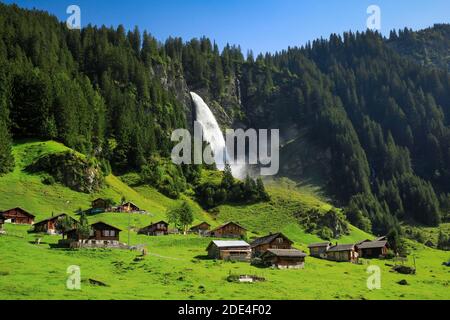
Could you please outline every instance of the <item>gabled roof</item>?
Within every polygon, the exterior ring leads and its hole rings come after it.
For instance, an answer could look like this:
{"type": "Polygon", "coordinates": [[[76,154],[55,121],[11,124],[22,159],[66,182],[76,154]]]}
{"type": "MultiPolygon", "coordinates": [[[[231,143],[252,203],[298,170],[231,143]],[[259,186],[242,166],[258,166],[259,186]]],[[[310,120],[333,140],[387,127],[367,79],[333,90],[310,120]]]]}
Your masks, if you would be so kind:
{"type": "Polygon", "coordinates": [[[35,223],[33,224],[36,225],[40,224],[50,221],[55,220],[61,217],[66,216],[67,216],[73,220],[76,221],[75,219],[65,213],[61,213],[61,214],[56,215],[45,219],[35,223]]]}
{"type": "Polygon", "coordinates": [[[101,224],[116,230],[118,231],[122,231],[122,230],[118,228],[104,222],[100,221],[96,222],[90,225],[92,227],[93,227],[97,225],[101,224]]]}
{"type": "Polygon", "coordinates": [[[324,247],[327,247],[331,245],[332,244],[328,242],[325,242],[321,243],[313,243],[309,245],[308,244],[308,248],[324,247]]]}
{"type": "Polygon", "coordinates": [[[130,201],[127,201],[126,203],[119,205],[123,207],[124,206],[131,205],[138,208],[140,207],[138,206],[134,203],[130,201]]]}
{"type": "Polygon", "coordinates": [[[211,225],[210,224],[206,222],[201,222],[203,223],[200,223],[196,225],[191,227],[190,230],[197,228],[203,225],[204,224],[208,225],[210,228],[211,225]]]}
{"type": "Polygon", "coordinates": [[[271,234],[266,236],[255,239],[251,244],[252,248],[253,247],[259,246],[265,244],[269,244],[275,240],[276,239],[281,237],[288,241],[292,244],[293,242],[288,238],[281,233],[274,233],[276,234],[271,234]]]}
{"type": "Polygon", "coordinates": [[[246,231],[248,230],[237,223],[233,222],[227,222],[219,226],[212,230],[211,230],[212,232],[221,229],[230,224],[233,224],[237,226],[246,231]]]}
{"type": "Polygon", "coordinates": [[[13,210],[17,210],[22,212],[26,215],[30,217],[35,218],[35,216],[34,215],[19,207],[15,207],[17,208],[13,208],[6,210],[5,210],[2,212],[1,213],[3,214],[9,211],[13,210]]]}
{"type": "Polygon", "coordinates": [[[213,244],[219,248],[234,248],[232,247],[239,248],[246,247],[250,248],[250,246],[247,242],[239,240],[233,241],[229,241],[213,240],[208,247],[208,248],[213,244]]]}
{"type": "Polygon", "coordinates": [[[158,224],[163,224],[168,225],[170,224],[165,221],[164,220],[154,223],[152,223],[149,225],[145,227],[144,228],[144,229],[147,228],[154,226],[158,224]]]}
{"type": "Polygon", "coordinates": [[[373,241],[369,242],[365,242],[358,245],[357,244],[358,249],[366,249],[381,248],[385,247],[387,245],[387,241],[373,241]]]}
{"type": "Polygon", "coordinates": [[[379,237],[373,241],[380,241],[389,240],[387,238],[389,237],[386,236],[383,236],[379,237]]]}
{"type": "Polygon", "coordinates": [[[296,249],[269,249],[261,256],[265,257],[263,256],[271,255],[279,257],[294,257],[303,258],[307,256],[305,253],[296,249]]]}
{"type": "Polygon", "coordinates": [[[90,202],[95,202],[99,200],[106,201],[106,199],[102,198],[98,198],[93,200],[90,202]]]}
{"type": "Polygon", "coordinates": [[[355,245],[353,244],[343,244],[339,245],[336,245],[328,249],[328,252],[335,252],[346,251],[350,251],[354,249],[355,245]]]}

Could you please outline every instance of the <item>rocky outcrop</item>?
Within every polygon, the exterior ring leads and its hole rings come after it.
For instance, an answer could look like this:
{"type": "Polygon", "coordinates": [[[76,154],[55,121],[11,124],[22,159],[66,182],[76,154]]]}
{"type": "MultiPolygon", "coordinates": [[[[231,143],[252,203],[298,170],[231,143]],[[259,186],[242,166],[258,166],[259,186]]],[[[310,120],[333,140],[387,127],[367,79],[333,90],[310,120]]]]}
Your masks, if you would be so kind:
{"type": "Polygon", "coordinates": [[[45,173],[53,177],[54,181],[62,184],[78,192],[91,193],[97,191],[102,187],[104,180],[103,174],[98,163],[93,159],[87,160],[82,156],[70,151],[67,152],[43,155],[25,169],[31,173],[45,173]]]}

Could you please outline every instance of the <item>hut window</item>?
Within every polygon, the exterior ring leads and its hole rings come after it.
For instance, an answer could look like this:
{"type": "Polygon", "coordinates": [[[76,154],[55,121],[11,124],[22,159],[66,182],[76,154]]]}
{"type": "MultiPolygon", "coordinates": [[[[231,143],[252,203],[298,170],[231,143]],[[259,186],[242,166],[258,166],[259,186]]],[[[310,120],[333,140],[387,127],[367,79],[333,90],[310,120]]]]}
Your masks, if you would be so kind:
{"type": "Polygon", "coordinates": [[[115,231],[113,230],[110,231],[110,236],[113,237],[115,236],[115,231]]]}
{"type": "Polygon", "coordinates": [[[110,235],[110,231],[108,230],[104,230],[103,232],[104,236],[109,237],[110,235]]]}

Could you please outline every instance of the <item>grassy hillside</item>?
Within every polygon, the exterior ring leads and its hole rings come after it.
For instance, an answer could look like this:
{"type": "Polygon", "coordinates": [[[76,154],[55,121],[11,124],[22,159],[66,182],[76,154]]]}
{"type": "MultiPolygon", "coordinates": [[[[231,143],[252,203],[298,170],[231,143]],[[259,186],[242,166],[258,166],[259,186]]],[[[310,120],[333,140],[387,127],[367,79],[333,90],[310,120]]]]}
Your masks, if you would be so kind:
{"type": "MultiPolygon", "coordinates": [[[[46,153],[59,152],[67,150],[62,144],[51,142],[22,142],[14,146],[16,165],[14,172],[0,178],[0,209],[19,206],[34,213],[38,220],[55,213],[66,212],[72,214],[79,208],[88,209],[91,200],[97,197],[106,197],[119,201],[123,196],[150,212],[150,215],[131,215],[106,213],[90,217],[91,222],[101,220],[112,224],[124,230],[121,234],[121,242],[128,242],[127,226],[130,220],[132,228],[130,235],[131,243],[145,245],[150,253],[142,260],[136,260],[137,252],[122,250],[82,250],[76,251],[57,249],[52,246],[58,242],[59,236],[43,236],[41,245],[34,244],[34,235],[27,233],[29,226],[5,225],[7,235],[0,236],[0,299],[249,299],[448,299],[448,288],[450,284],[450,270],[441,263],[450,259],[449,254],[410,242],[416,261],[418,272],[417,276],[404,276],[391,273],[385,261],[371,261],[382,269],[382,290],[370,291],[366,288],[367,265],[340,264],[307,257],[305,270],[281,271],[255,268],[246,263],[233,263],[205,260],[205,249],[211,239],[189,236],[148,237],[135,234],[137,228],[164,218],[166,210],[180,203],[162,195],[149,186],[131,187],[122,182],[119,177],[112,176],[106,177],[106,186],[99,193],[91,195],[76,192],[57,184],[50,186],[42,184],[40,175],[28,175],[22,170],[37,157],[46,153]],[[72,265],[81,266],[82,291],[66,290],[67,268],[72,265]],[[230,273],[259,275],[267,278],[266,282],[255,284],[237,284],[227,282],[226,278],[230,273]],[[101,287],[90,284],[89,278],[107,283],[108,287],[101,287]],[[405,278],[410,285],[401,287],[397,282],[405,278]]],[[[306,250],[307,243],[321,241],[317,236],[306,233],[297,223],[291,212],[313,208],[328,210],[332,207],[309,189],[298,189],[285,181],[267,185],[272,198],[270,203],[245,206],[221,206],[216,215],[206,213],[193,201],[186,198],[194,208],[196,221],[206,220],[215,225],[228,220],[235,220],[244,225],[254,235],[275,231],[282,231],[295,241],[295,247],[306,250]]],[[[373,237],[351,226],[351,234],[342,238],[338,242],[352,242],[373,237]]]]}
{"type": "Polygon", "coordinates": [[[448,260],[448,254],[417,245],[414,251],[418,273],[415,277],[390,273],[386,261],[374,260],[372,264],[380,266],[382,273],[382,289],[371,291],[366,287],[368,265],[355,265],[347,263],[336,263],[307,257],[305,270],[284,270],[258,269],[246,263],[235,263],[207,260],[203,259],[209,239],[187,236],[147,237],[134,235],[133,241],[147,244],[150,253],[141,261],[135,261],[137,252],[117,250],[89,250],[73,251],[52,249],[48,246],[58,240],[54,237],[45,237],[41,245],[32,244],[33,236],[26,234],[26,228],[8,225],[7,230],[10,234],[0,238],[1,247],[0,274],[0,299],[231,299],[235,300],[250,299],[449,299],[448,290],[450,283],[450,269],[442,265],[443,261],[448,260]],[[72,265],[80,266],[82,282],[81,291],[66,290],[67,268],[72,265]],[[226,277],[230,274],[250,274],[265,277],[267,281],[262,283],[248,284],[228,283],[226,277]],[[107,287],[94,286],[89,283],[89,279],[105,282],[107,287]],[[396,283],[404,279],[410,284],[404,287],[396,283]]]}

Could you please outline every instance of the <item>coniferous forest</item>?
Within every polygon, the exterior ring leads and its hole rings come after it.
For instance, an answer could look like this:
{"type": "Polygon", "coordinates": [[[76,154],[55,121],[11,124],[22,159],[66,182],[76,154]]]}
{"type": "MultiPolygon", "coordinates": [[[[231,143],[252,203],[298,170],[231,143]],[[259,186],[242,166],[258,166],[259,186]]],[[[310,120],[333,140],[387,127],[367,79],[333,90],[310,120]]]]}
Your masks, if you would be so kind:
{"type": "MultiPolygon", "coordinates": [[[[10,149],[15,139],[54,139],[89,157],[96,158],[105,170],[120,174],[138,171],[149,182],[160,185],[166,194],[175,197],[185,189],[187,184],[197,186],[200,167],[175,168],[168,161],[173,144],[170,140],[173,129],[191,127],[193,109],[188,91],[199,91],[209,103],[227,114],[221,120],[223,126],[233,126],[239,123],[251,128],[293,128],[281,132],[286,147],[281,150],[282,165],[289,163],[290,172],[301,171],[292,151],[302,154],[300,141],[306,140],[317,151],[309,157],[320,158],[325,171],[324,186],[326,191],[344,211],[349,221],[361,229],[377,234],[400,233],[399,222],[406,221],[433,227],[449,219],[450,197],[450,74],[443,47],[449,45],[440,38],[450,32],[450,25],[438,25],[426,32],[433,35],[424,45],[423,34],[409,30],[393,31],[388,39],[375,32],[348,33],[314,41],[302,47],[289,48],[281,52],[256,56],[251,52],[243,53],[238,46],[228,45],[221,49],[212,39],[203,38],[186,41],[175,37],[159,42],[147,31],[126,31],[121,25],[117,28],[88,26],[80,30],[69,30],[65,25],[46,13],[0,4],[0,175],[9,172],[15,163],[10,149]],[[154,175],[163,170],[165,175],[154,175]]],[[[262,200],[267,197],[259,180],[252,189],[248,179],[240,187],[250,193],[256,188],[262,200]]],[[[199,196],[209,207],[214,204],[202,192],[206,186],[198,187],[199,196]]]]}

